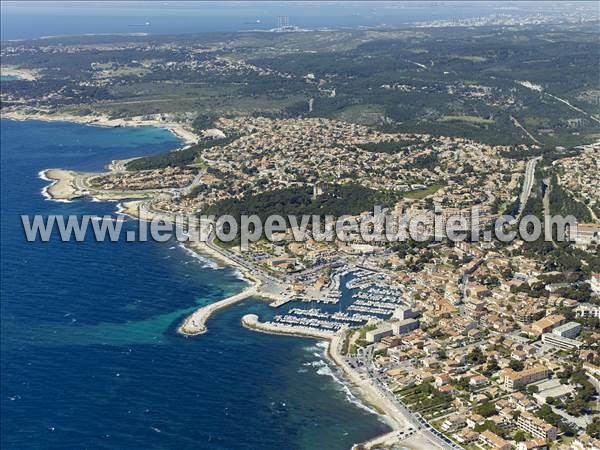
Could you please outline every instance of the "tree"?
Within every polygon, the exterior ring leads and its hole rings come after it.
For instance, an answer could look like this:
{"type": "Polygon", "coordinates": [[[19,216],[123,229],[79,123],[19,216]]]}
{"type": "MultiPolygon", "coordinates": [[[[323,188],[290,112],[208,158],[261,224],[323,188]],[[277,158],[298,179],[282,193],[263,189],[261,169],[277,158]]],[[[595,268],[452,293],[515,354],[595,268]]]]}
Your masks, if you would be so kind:
{"type": "Polygon", "coordinates": [[[587,434],[596,439],[600,439],[600,417],[596,416],[591,423],[587,426],[586,430],[587,434]]]}
{"type": "Polygon", "coordinates": [[[510,361],[509,366],[513,370],[518,372],[523,370],[524,368],[524,363],[520,361],[514,359],[510,361]]]}
{"type": "Polygon", "coordinates": [[[486,359],[482,352],[480,348],[476,347],[474,347],[472,351],[467,356],[467,360],[472,364],[479,364],[484,363],[486,359]]]}
{"type": "Polygon", "coordinates": [[[530,394],[538,393],[539,391],[539,387],[536,385],[529,385],[526,390],[530,394]]]}
{"type": "Polygon", "coordinates": [[[496,414],[496,409],[494,403],[490,402],[485,402],[477,407],[476,409],[476,413],[484,417],[489,417],[496,414]]]}
{"type": "Polygon", "coordinates": [[[520,430],[518,430],[514,435],[514,440],[517,442],[523,442],[527,440],[527,437],[524,431],[520,430]]]}

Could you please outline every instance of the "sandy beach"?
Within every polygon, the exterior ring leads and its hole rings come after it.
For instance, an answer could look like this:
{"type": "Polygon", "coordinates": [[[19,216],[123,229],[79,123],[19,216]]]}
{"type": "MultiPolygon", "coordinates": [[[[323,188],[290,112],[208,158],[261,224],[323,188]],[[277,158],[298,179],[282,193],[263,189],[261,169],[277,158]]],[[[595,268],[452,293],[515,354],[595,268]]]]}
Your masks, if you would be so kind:
{"type": "Polygon", "coordinates": [[[241,321],[243,326],[251,330],[264,333],[313,338],[329,342],[326,355],[331,362],[340,369],[346,380],[350,382],[352,386],[366,403],[373,406],[386,421],[393,431],[373,438],[366,442],[355,445],[353,448],[369,449],[374,448],[384,448],[399,445],[403,448],[418,450],[429,450],[440,447],[418,431],[406,437],[400,437],[399,432],[407,429],[412,426],[411,420],[392,402],[385,396],[380,393],[378,388],[368,378],[364,378],[361,374],[347,364],[341,352],[343,333],[339,332],[328,332],[305,327],[292,327],[281,324],[275,325],[261,322],[256,314],[247,314],[242,317],[241,321]]]}
{"type": "Polygon", "coordinates": [[[399,419],[402,415],[396,414],[395,407],[375,392],[375,388],[363,380],[360,375],[345,362],[340,352],[341,342],[343,335],[339,332],[329,332],[306,327],[293,327],[282,324],[277,325],[261,322],[256,314],[247,314],[242,317],[241,321],[243,326],[251,330],[272,334],[280,334],[294,336],[308,337],[329,341],[328,349],[326,354],[344,373],[347,377],[361,392],[367,401],[388,417],[390,426],[395,429],[401,428],[406,426],[405,422],[399,419]]]}

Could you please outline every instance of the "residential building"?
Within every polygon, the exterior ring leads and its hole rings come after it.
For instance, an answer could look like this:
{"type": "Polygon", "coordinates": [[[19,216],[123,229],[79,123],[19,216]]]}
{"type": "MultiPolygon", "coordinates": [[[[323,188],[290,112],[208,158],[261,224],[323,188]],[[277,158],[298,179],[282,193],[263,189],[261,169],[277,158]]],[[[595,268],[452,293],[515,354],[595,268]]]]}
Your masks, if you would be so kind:
{"type": "Polygon", "coordinates": [[[383,323],[373,330],[367,331],[365,338],[367,342],[372,343],[378,342],[384,337],[393,335],[392,325],[388,323],[383,323]]]}
{"type": "Polygon", "coordinates": [[[591,245],[600,243],[600,225],[594,224],[587,224],[581,223],[577,225],[577,233],[575,239],[575,244],[577,247],[585,249],[591,245]]]}
{"type": "Polygon", "coordinates": [[[385,345],[386,347],[391,348],[399,346],[402,342],[402,338],[401,338],[397,336],[386,336],[381,339],[381,343],[385,345]]]}
{"type": "Polygon", "coordinates": [[[393,334],[398,335],[407,333],[418,328],[419,328],[419,321],[411,318],[403,320],[392,322],[393,334]]]}
{"type": "Polygon", "coordinates": [[[453,320],[451,325],[454,330],[459,333],[464,333],[474,329],[477,327],[477,322],[466,317],[458,317],[453,320]]]}
{"type": "Polygon", "coordinates": [[[545,344],[556,347],[563,350],[569,350],[580,347],[584,344],[582,342],[577,340],[559,336],[553,333],[543,333],[542,336],[542,342],[545,344]]]}
{"type": "Polygon", "coordinates": [[[446,419],[441,426],[442,430],[446,432],[452,432],[466,427],[466,421],[464,417],[460,415],[454,417],[446,419]]]}
{"type": "Polygon", "coordinates": [[[576,317],[583,318],[593,317],[600,318],[600,305],[596,305],[589,303],[584,303],[575,308],[576,317]]]}
{"type": "Polygon", "coordinates": [[[550,372],[546,367],[539,365],[524,370],[520,372],[517,372],[510,368],[503,369],[500,375],[504,388],[509,389],[518,389],[532,383],[548,377],[550,372]]]}
{"type": "Polygon", "coordinates": [[[517,419],[517,427],[538,439],[551,440],[556,440],[558,430],[557,428],[534,415],[528,412],[523,412],[517,419]]]}
{"type": "Polygon", "coordinates": [[[549,448],[544,439],[535,439],[526,442],[522,442],[518,443],[517,448],[517,450],[548,450],[548,447],[549,448]]]}
{"type": "Polygon", "coordinates": [[[549,315],[535,322],[531,325],[531,329],[533,333],[539,335],[550,332],[556,327],[565,323],[566,319],[563,315],[549,315]]]}
{"type": "Polygon", "coordinates": [[[456,434],[454,437],[457,442],[461,444],[466,444],[477,441],[479,437],[479,433],[477,433],[471,430],[467,430],[456,434]]]}
{"type": "Polygon", "coordinates": [[[562,337],[573,339],[580,333],[581,329],[581,325],[576,322],[568,322],[553,329],[552,334],[562,337]]]}
{"type": "Polygon", "coordinates": [[[417,314],[409,307],[399,307],[394,310],[393,314],[393,318],[401,320],[404,320],[416,317],[417,314]]]}
{"type": "Polygon", "coordinates": [[[592,290],[595,294],[600,295],[600,273],[593,273],[590,280],[590,285],[592,290]]]}
{"type": "Polygon", "coordinates": [[[508,442],[499,436],[492,432],[488,430],[486,430],[479,435],[479,440],[484,444],[489,446],[495,450],[510,450],[511,446],[508,442]]]}

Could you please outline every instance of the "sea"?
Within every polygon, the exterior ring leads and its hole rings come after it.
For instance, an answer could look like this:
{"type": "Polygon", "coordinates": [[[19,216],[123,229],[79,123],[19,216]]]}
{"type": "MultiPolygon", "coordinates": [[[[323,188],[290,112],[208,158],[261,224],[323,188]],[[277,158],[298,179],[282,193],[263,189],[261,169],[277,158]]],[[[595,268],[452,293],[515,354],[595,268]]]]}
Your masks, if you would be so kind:
{"type": "MultiPolygon", "coordinates": [[[[306,29],[324,28],[399,27],[413,24],[418,21],[453,20],[485,16],[492,14],[528,15],[551,11],[557,7],[555,2],[490,1],[486,2],[468,1],[350,1],[335,2],[331,1],[229,1],[221,2],[199,1],[141,1],[50,1],[6,1],[1,4],[1,19],[0,35],[3,40],[17,40],[53,36],[114,33],[174,34],[202,32],[227,32],[274,29],[278,26],[278,16],[287,16],[289,24],[306,29]]],[[[573,2],[570,8],[594,8],[590,2],[573,2]]]]}
{"type": "MultiPolygon", "coordinates": [[[[242,328],[239,318],[251,312],[267,319],[276,312],[262,301],[253,298],[220,312],[208,322],[208,333],[190,339],[176,333],[176,328],[193,309],[240,291],[246,286],[237,271],[190,252],[175,243],[137,242],[60,242],[55,234],[49,243],[27,243],[19,215],[47,214],[115,214],[118,203],[84,200],[57,202],[46,199],[41,192],[48,183],[39,176],[46,168],[64,168],[98,172],[112,160],[168,151],[180,143],[168,130],[153,128],[106,128],[62,122],[1,120],[1,239],[1,279],[0,294],[1,331],[0,448],[5,449],[187,449],[344,449],[389,430],[379,415],[361,403],[324,358],[324,343],[310,339],[262,334],[242,328]]],[[[137,221],[125,221],[124,230],[137,230],[137,221]]]]}

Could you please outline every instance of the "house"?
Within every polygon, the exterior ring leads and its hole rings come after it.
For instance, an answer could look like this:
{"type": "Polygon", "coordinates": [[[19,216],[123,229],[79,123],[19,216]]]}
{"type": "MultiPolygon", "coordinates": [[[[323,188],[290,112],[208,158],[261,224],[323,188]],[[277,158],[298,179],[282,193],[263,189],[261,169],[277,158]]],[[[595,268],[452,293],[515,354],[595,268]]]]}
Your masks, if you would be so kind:
{"type": "Polygon", "coordinates": [[[485,376],[481,375],[474,375],[476,376],[470,378],[469,382],[469,386],[473,387],[474,388],[478,388],[483,386],[487,384],[488,380],[485,376]]]}
{"type": "Polygon", "coordinates": [[[462,444],[466,444],[477,441],[479,437],[479,433],[470,430],[466,430],[459,433],[455,434],[454,438],[458,443],[462,444]]]}
{"type": "Polygon", "coordinates": [[[437,375],[434,380],[434,386],[439,389],[440,387],[449,383],[450,381],[450,375],[447,373],[442,373],[438,375],[437,375]]]}
{"type": "Polygon", "coordinates": [[[452,385],[448,384],[441,386],[439,389],[440,392],[449,394],[453,394],[457,391],[456,390],[452,385]]]}
{"type": "Polygon", "coordinates": [[[566,319],[564,316],[559,314],[560,315],[550,315],[543,318],[535,322],[531,325],[531,329],[534,334],[539,335],[551,332],[555,328],[565,323],[566,319]]]}
{"type": "Polygon", "coordinates": [[[426,381],[433,379],[433,375],[430,371],[418,370],[420,371],[416,371],[415,377],[415,381],[418,385],[426,381]]]}
{"type": "Polygon", "coordinates": [[[548,447],[549,448],[544,439],[536,439],[525,442],[520,442],[517,446],[517,450],[548,450],[548,447]]]}
{"type": "Polygon", "coordinates": [[[482,416],[478,414],[473,414],[466,420],[467,426],[472,429],[479,425],[480,425],[484,424],[485,420],[486,419],[482,416]]]}
{"type": "Polygon", "coordinates": [[[535,409],[538,407],[537,403],[531,400],[528,396],[521,392],[516,392],[508,399],[511,406],[512,407],[521,411],[530,411],[535,409]]]}
{"type": "Polygon", "coordinates": [[[442,430],[446,432],[452,432],[464,428],[466,425],[466,421],[464,417],[460,415],[458,415],[451,418],[447,418],[441,425],[442,430]]]}
{"type": "Polygon", "coordinates": [[[511,450],[511,445],[505,440],[499,436],[492,432],[487,430],[480,434],[479,439],[482,443],[490,447],[495,450],[511,450]]]}
{"type": "Polygon", "coordinates": [[[521,350],[514,350],[511,354],[511,359],[512,359],[523,362],[527,360],[528,358],[528,354],[525,352],[521,350]]]}

